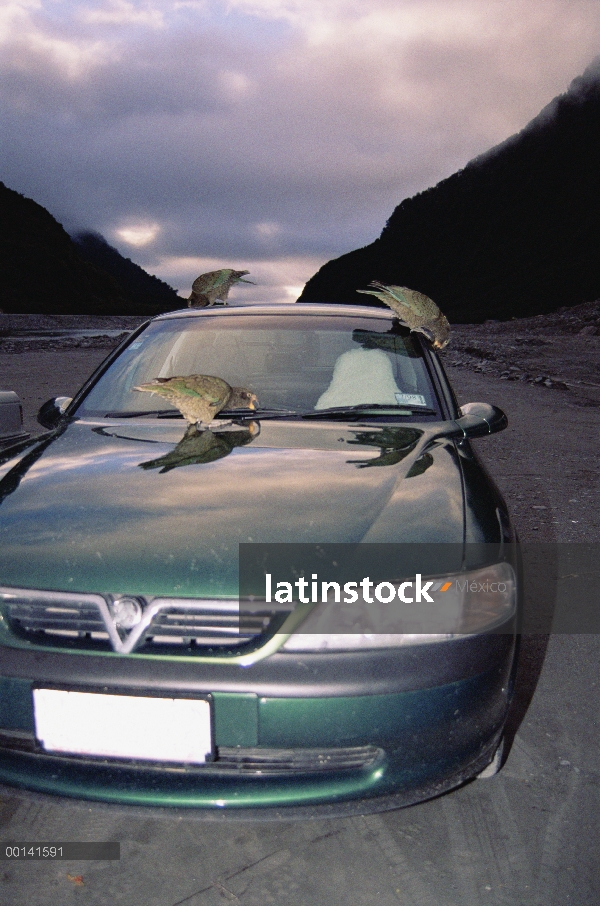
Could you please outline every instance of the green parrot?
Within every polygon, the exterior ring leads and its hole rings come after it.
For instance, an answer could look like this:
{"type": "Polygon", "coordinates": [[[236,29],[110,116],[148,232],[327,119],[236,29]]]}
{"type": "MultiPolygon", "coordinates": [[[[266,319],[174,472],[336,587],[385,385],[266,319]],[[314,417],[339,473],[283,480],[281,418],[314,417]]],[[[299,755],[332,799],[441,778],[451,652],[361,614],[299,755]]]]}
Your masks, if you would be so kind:
{"type": "Polygon", "coordinates": [[[221,378],[208,375],[191,374],[186,376],[174,376],[167,378],[159,378],[132,388],[138,391],[155,393],[176,407],[190,424],[208,425],[223,408],[244,408],[255,409],[258,400],[255,394],[244,388],[232,387],[221,378]]]}
{"type": "Polygon", "coordinates": [[[378,281],[372,281],[369,285],[374,289],[357,290],[357,292],[373,295],[393,310],[401,321],[412,331],[422,332],[432,343],[435,349],[442,349],[448,344],[450,336],[450,327],[449,322],[432,299],[417,291],[405,287],[383,284],[378,281]]]}
{"type": "Polygon", "coordinates": [[[242,280],[243,276],[250,272],[246,270],[238,271],[228,268],[202,274],[193,282],[191,295],[188,300],[188,307],[205,307],[214,305],[218,299],[226,304],[229,291],[236,283],[241,282],[254,285],[252,281],[242,280]]]}

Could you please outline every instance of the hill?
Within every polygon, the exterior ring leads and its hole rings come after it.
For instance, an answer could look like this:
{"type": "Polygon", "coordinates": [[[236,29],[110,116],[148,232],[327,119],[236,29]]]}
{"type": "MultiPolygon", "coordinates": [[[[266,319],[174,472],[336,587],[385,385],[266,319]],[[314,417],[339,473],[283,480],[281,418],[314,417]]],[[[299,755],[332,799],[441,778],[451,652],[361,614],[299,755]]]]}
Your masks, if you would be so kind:
{"type": "Polygon", "coordinates": [[[156,308],[156,312],[171,310],[183,307],[187,304],[186,300],[178,296],[175,290],[157,277],[149,274],[141,267],[123,256],[98,233],[92,232],[81,232],[72,237],[81,254],[86,261],[111,275],[118,283],[136,305],[156,308]]]}
{"type": "MultiPolygon", "coordinates": [[[[148,291],[142,291],[142,280],[138,279],[139,289],[134,292],[129,283],[121,278],[114,256],[122,257],[113,249],[110,269],[85,256],[63,228],[46,209],[0,182],[0,310],[9,313],[36,314],[150,315],[181,306],[181,301],[174,291],[146,273],[148,291]],[[170,292],[161,289],[162,295],[156,294],[154,281],[170,292]]],[[[130,268],[138,268],[129,261],[130,268]]]]}
{"type": "MultiPolygon", "coordinates": [[[[371,244],[326,263],[307,283],[298,301],[369,303],[369,297],[355,293],[374,279],[417,289],[432,297],[454,323],[537,315],[600,298],[600,58],[522,131],[430,189],[402,202],[393,212],[379,239],[371,244]]],[[[372,296],[373,305],[381,304],[372,296]]]]}

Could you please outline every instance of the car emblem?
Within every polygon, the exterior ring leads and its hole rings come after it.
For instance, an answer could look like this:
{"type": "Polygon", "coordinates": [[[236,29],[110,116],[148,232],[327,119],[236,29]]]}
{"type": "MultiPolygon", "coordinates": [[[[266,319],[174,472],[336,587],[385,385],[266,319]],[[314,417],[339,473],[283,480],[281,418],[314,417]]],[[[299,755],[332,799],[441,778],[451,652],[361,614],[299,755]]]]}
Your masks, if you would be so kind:
{"type": "Polygon", "coordinates": [[[112,612],[114,623],[118,630],[130,630],[139,623],[142,618],[143,609],[138,599],[128,596],[123,596],[115,599],[112,604],[112,612]]]}

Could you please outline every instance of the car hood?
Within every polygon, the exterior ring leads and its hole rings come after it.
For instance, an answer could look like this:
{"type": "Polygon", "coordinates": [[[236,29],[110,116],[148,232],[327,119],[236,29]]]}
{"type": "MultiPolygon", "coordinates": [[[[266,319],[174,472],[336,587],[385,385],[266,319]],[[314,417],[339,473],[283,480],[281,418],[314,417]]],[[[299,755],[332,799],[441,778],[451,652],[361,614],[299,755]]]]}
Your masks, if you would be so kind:
{"type": "Polygon", "coordinates": [[[422,430],[409,426],[370,426],[276,420],[198,434],[187,430],[181,422],[131,422],[100,420],[73,421],[66,427],[29,444],[0,465],[0,585],[124,594],[237,595],[239,542],[460,542],[464,542],[464,498],[460,457],[453,442],[440,440],[424,449],[422,430]]]}

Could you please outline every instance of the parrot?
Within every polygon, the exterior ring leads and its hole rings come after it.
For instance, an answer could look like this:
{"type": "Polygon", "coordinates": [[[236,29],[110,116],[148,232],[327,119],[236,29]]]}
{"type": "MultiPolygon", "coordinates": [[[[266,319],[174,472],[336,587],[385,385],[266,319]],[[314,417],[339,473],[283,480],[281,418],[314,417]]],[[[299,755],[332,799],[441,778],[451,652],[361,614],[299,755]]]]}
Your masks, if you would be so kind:
{"type": "Polygon", "coordinates": [[[450,336],[450,326],[448,321],[434,301],[422,293],[405,287],[383,284],[378,281],[373,281],[368,285],[374,289],[357,290],[357,292],[373,295],[394,311],[402,322],[413,331],[421,332],[431,341],[434,348],[443,349],[448,344],[450,336]]]}
{"type": "Polygon", "coordinates": [[[226,304],[229,291],[236,283],[241,282],[254,285],[252,281],[244,280],[243,276],[250,272],[246,270],[238,271],[228,268],[205,273],[197,277],[192,286],[192,291],[188,301],[188,307],[205,307],[214,305],[218,299],[226,304]]]}
{"type": "Polygon", "coordinates": [[[256,395],[247,389],[239,387],[231,387],[224,379],[210,375],[192,374],[185,376],[160,377],[132,388],[138,391],[155,393],[176,407],[190,424],[208,425],[223,408],[246,408],[255,409],[258,402],[256,395]]]}

